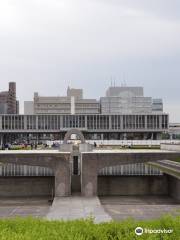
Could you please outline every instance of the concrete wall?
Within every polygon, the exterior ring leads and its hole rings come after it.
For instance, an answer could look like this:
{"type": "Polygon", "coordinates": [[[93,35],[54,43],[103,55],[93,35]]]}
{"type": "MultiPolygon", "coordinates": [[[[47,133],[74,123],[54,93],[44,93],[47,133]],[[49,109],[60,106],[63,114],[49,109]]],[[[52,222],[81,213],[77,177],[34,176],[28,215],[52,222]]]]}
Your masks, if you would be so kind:
{"type": "MultiPolygon", "coordinates": [[[[180,180],[170,176],[166,175],[162,176],[98,176],[98,195],[154,195],[166,195],[168,194],[175,199],[180,200],[180,180]]],[[[52,192],[52,188],[54,191],[54,177],[0,177],[0,197],[21,197],[44,196],[51,196],[52,192]]],[[[75,176],[72,179],[72,191],[76,192],[80,191],[80,180],[79,176],[75,176]]]]}
{"type": "Polygon", "coordinates": [[[98,179],[98,195],[164,195],[168,194],[168,184],[167,177],[163,175],[164,176],[99,176],[98,179]]]}
{"type": "Polygon", "coordinates": [[[168,185],[169,195],[175,199],[180,201],[180,180],[172,176],[168,175],[168,185]]]}
{"type": "Polygon", "coordinates": [[[180,144],[161,144],[161,150],[175,151],[178,151],[179,153],[180,149],[180,144]]]}
{"type": "Polygon", "coordinates": [[[23,197],[42,196],[51,196],[52,194],[52,189],[54,193],[54,177],[0,177],[0,197],[23,197]]]}

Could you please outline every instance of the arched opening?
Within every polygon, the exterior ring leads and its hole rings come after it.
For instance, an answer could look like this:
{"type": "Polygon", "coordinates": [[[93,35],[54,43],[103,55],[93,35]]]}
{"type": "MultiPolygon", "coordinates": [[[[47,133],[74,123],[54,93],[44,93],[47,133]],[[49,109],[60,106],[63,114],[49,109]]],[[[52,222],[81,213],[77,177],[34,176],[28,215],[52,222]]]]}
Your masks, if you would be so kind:
{"type": "Polygon", "coordinates": [[[65,134],[64,141],[64,142],[62,143],[67,144],[69,140],[81,141],[79,142],[84,143],[85,143],[85,139],[84,136],[80,130],[76,129],[72,129],[70,130],[65,134]]]}

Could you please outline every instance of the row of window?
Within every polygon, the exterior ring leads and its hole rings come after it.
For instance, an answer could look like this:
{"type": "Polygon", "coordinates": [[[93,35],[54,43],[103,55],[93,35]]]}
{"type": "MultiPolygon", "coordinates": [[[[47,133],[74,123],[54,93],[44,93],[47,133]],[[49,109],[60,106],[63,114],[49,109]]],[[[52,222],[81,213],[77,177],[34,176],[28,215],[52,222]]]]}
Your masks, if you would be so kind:
{"type": "Polygon", "coordinates": [[[0,118],[0,129],[7,130],[15,130],[19,129],[21,130],[25,129],[30,130],[58,130],[64,128],[73,128],[102,129],[106,130],[111,129],[115,130],[122,129],[168,129],[168,115],[25,115],[27,116],[21,115],[2,115],[0,118]]]}

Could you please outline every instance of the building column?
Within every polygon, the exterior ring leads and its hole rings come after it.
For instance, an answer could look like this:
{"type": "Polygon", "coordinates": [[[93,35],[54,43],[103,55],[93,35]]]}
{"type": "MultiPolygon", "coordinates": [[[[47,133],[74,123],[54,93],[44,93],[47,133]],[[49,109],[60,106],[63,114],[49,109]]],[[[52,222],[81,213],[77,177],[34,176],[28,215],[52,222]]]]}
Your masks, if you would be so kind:
{"type": "Polygon", "coordinates": [[[85,157],[85,159],[82,155],[81,168],[81,194],[86,197],[98,196],[97,195],[97,185],[98,175],[97,164],[97,160],[95,159],[89,159],[85,157]]]}
{"type": "Polygon", "coordinates": [[[101,140],[104,140],[104,135],[105,134],[101,133],[101,140]]]}
{"type": "Polygon", "coordinates": [[[4,145],[3,144],[3,136],[4,135],[0,134],[0,146],[4,145]]]}
{"type": "Polygon", "coordinates": [[[71,193],[71,181],[70,176],[71,178],[70,171],[70,162],[66,160],[58,160],[57,158],[57,163],[55,165],[55,170],[54,168],[55,174],[55,197],[62,197],[69,196],[71,193]]]}

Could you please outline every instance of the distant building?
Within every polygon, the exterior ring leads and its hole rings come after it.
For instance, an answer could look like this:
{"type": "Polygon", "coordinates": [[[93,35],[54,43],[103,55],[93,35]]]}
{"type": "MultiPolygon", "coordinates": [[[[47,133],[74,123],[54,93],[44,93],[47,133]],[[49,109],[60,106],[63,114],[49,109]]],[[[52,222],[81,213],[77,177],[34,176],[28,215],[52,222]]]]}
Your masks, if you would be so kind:
{"type": "Polygon", "coordinates": [[[163,111],[163,106],[162,99],[153,99],[150,97],[144,97],[143,88],[141,87],[109,87],[107,91],[106,92],[106,96],[100,98],[101,114],[139,114],[162,113],[163,111]]]}
{"type": "Polygon", "coordinates": [[[33,115],[34,113],[34,105],[33,101],[24,101],[24,114],[27,115],[33,115]]]}
{"type": "Polygon", "coordinates": [[[55,96],[39,96],[39,94],[38,93],[34,93],[34,101],[26,101],[24,104],[24,113],[29,115],[30,114],[98,114],[100,113],[100,109],[99,102],[95,99],[84,99],[83,96],[83,90],[81,89],[73,89],[68,87],[67,92],[67,96],[61,96],[63,97],[55,96]]]}
{"type": "Polygon", "coordinates": [[[11,137],[10,142],[13,137],[8,135],[9,132],[14,131],[13,139],[26,138],[30,140],[36,139],[40,140],[47,139],[51,140],[58,139],[63,139],[65,134],[69,129],[76,128],[82,131],[86,140],[135,140],[160,139],[169,132],[169,115],[163,112],[163,103],[161,99],[154,99],[150,97],[145,97],[143,91],[143,87],[110,87],[106,92],[106,96],[100,98],[100,101],[93,99],[83,99],[83,89],[76,89],[68,87],[66,96],[41,96],[37,93],[34,93],[34,100],[32,101],[25,102],[25,106],[24,115],[19,115],[15,120],[12,115],[6,116],[0,116],[0,132],[4,133],[7,140],[11,137]]]}
{"type": "Polygon", "coordinates": [[[0,114],[18,114],[19,112],[19,103],[16,99],[16,83],[14,82],[10,82],[9,85],[9,90],[7,91],[0,92],[0,114]]]}

